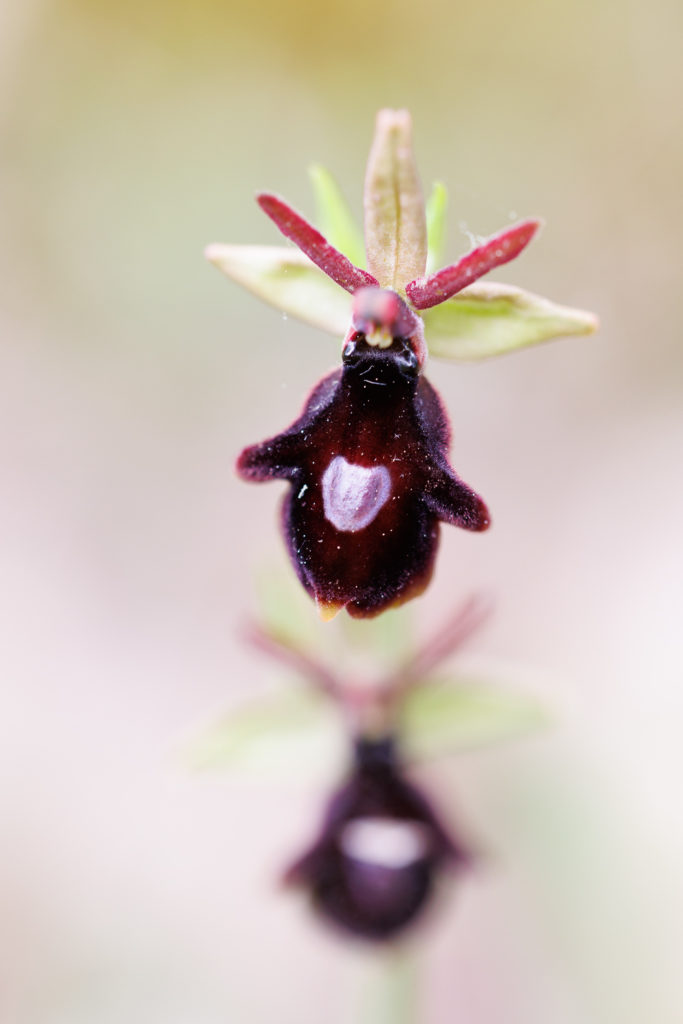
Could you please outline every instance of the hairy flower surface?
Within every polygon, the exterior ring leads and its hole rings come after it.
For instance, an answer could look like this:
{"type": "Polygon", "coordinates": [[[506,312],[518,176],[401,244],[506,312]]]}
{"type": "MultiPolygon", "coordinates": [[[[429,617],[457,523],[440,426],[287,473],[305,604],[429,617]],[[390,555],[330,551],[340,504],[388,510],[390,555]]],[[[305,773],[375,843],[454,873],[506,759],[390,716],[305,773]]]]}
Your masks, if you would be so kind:
{"type": "Polygon", "coordinates": [[[432,574],[440,520],[478,532],[490,525],[484,502],[460,480],[448,464],[449,429],[441,401],[421,373],[428,351],[454,359],[481,358],[564,334],[591,332],[597,324],[591,315],[562,307],[508,286],[475,284],[481,276],[519,255],[541,225],[536,219],[523,220],[481,243],[455,263],[434,272],[445,209],[445,190],[436,186],[427,215],[413,157],[410,118],[406,111],[380,111],[365,182],[365,238],[367,269],[361,267],[355,230],[332,179],[317,168],[314,179],[324,218],[343,251],[276,195],[261,193],[257,198],[262,209],[299,249],[213,245],[207,256],[230,276],[282,310],[343,335],[342,368],[322,380],[312,392],[300,418],[282,434],[242,451],[237,468],[243,478],[256,481],[283,478],[291,485],[283,507],[283,526],[288,549],[297,574],[325,618],[344,607],[354,616],[370,616],[422,592],[432,574]],[[345,292],[352,294],[350,327],[338,300],[345,292]]]}
{"type": "Polygon", "coordinates": [[[237,470],[247,479],[285,478],[291,485],[283,507],[283,527],[292,561],[305,588],[316,600],[325,616],[344,606],[352,616],[371,615],[422,590],[430,578],[437,545],[439,519],[473,530],[484,530],[489,523],[485,503],[452,472],[447,461],[449,434],[445,413],[436,392],[418,371],[417,360],[407,339],[395,338],[386,349],[371,346],[360,332],[345,344],[342,370],[330,374],[313,391],[300,418],[283,434],[241,453],[237,470]]]}
{"type": "Polygon", "coordinates": [[[355,762],[350,777],[330,801],[320,834],[312,846],[287,872],[286,881],[307,887],[315,908],[330,922],[347,933],[375,941],[390,940],[416,920],[427,905],[439,873],[445,865],[457,866],[470,860],[468,854],[450,836],[421,792],[404,778],[397,761],[394,743],[391,739],[373,740],[361,739],[356,743],[355,762]]]}

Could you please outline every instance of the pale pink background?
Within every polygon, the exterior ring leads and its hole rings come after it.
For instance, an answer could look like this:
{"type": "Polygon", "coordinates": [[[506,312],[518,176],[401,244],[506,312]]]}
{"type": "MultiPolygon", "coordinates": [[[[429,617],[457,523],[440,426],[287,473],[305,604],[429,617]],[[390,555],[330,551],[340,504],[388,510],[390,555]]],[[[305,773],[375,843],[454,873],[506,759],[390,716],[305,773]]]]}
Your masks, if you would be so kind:
{"type": "Polygon", "coordinates": [[[453,416],[456,467],[491,504],[495,528],[480,538],[446,530],[435,583],[415,609],[425,629],[472,588],[495,592],[498,613],[467,653],[470,662],[494,669],[546,701],[558,725],[544,737],[462,757],[427,780],[452,823],[463,820],[491,856],[426,934],[419,953],[425,1024],[675,1024],[683,1014],[679,974],[683,924],[681,597],[683,391],[680,296],[682,8],[670,0],[458,5],[431,0],[422,4],[276,4],[94,3],[27,0],[0,11],[0,219],[2,680],[0,712],[0,1014],[3,1024],[308,1024],[356,1020],[366,959],[318,930],[298,901],[276,889],[278,870],[308,837],[326,784],[322,778],[263,780],[190,774],[180,756],[188,741],[233,700],[267,683],[273,670],[240,647],[235,628],[254,604],[251,576],[265,565],[286,565],[274,524],[279,487],[248,488],[232,476],[238,449],[288,424],[309,387],[338,357],[338,344],[259,305],[203,263],[202,248],[209,241],[274,242],[274,232],[250,198],[258,187],[275,189],[312,214],[305,167],[315,159],[336,170],[356,211],[375,109],[382,105],[411,107],[423,180],[443,179],[451,188],[450,255],[466,249],[465,228],[483,235],[505,225],[512,214],[545,216],[547,228],[525,256],[498,277],[600,313],[602,333],[469,368],[435,363],[429,369],[453,416]]]}

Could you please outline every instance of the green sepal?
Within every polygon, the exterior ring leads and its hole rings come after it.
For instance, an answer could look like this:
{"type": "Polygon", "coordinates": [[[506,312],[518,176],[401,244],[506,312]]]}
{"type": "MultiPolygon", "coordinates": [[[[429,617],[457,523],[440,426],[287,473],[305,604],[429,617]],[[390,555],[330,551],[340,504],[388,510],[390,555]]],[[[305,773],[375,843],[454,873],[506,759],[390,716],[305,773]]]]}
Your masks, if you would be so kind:
{"type": "Polygon", "coordinates": [[[477,360],[499,355],[562,336],[591,334],[597,329],[598,321],[594,315],[584,311],[555,304],[551,301],[513,286],[489,282],[477,282],[447,301],[424,312],[425,334],[430,355],[452,360],[477,360]]]}
{"type": "Polygon", "coordinates": [[[441,679],[435,678],[416,687],[407,694],[401,709],[401,726],[402,746],[409,760],[419,761],[455,753],[468,749],[516,738],[549,725],[549,716],[536,698],[484,682],[461,679],[441,679]]]}
{"type": "Polygon", "coordinates": [[[185,760],[189,767],[197,771],[218,770],[267,777],[297,777],[311,774],[334,777],[339,772],[347,757],[346,740],[338,714],[332,703],[311,689],[291,683],[287,687],[279,688],[274,692],[249,699],[228,712],[191,742],[186,752],[185,760]]]}
{"type": "Polygon", "coordinates": [[[366,172],[364,198],[367,268],[379,281],[380,286],[403,292],[407,283],[424,274],[427,254],[427,234],[424,202],[412,147],[412,125],[410,115],[406,110],[386,110],[379,110],[366,172]]]}
{"type": "Polygon", "coordinates": [[[341,338],[346,333],[350,317],[349,298],[347,293],[331,280],[302,253],[292,248],[268,246],[228,245],[217,243],[209,246],[205,252],[206,258],[229,277],[278,310],[341,338]]]}

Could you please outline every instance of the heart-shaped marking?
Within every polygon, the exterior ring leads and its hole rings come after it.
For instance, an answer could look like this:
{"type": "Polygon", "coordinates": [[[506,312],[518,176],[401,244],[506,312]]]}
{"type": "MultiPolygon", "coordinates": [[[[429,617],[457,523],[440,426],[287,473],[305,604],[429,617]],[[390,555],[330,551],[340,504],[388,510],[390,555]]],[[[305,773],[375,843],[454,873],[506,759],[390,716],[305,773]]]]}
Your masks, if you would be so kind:
{"type": "Polygon", "coordinates": [[[340,844],[344,853],[357,860],[383,867],[398,869],[406,867],[426,857],[430,851],[430,836],[427,828],[422,822],[378,817],[362,817],[354,820],[345,825],[340,838],[340,844]]]}
{"type": "Polygon", "coordinates": [[[391,477],[389,471],[385,466],[365,467],[348,462],[343,456],[336,456],[329,464],[322,477],[322,489],[324,512],[327,519],[340,532],[357,532],[369,525],[389,498],[391,493],[391,477]]]}

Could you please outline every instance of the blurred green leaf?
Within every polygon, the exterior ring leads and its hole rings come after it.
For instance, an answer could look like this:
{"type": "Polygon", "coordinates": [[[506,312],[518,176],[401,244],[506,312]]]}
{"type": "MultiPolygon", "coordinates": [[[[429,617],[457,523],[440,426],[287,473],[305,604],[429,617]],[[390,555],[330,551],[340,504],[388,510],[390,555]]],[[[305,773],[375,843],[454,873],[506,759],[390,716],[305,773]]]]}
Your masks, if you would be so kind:
{"type": "Polygon", "coordinates": [[[256,601],[258,610],[257,620],[262,630],[277,640],[305,651],[318,649],[321,632],[317,627],[318,615],[314,603],[303,589],[293,573],[282,572],[268,567],[258,572],[255,578],[256,601]]]}
{"type": "Polygon", "coordinates": [[[196,770],[233,770],[272,774],[309,774],[318,764],[334,771],[345,750],[345,737],[334,707],[313,691],[300,686],[293,686],[275,693],[251,699],[228,712],[189,746],[187,761],[196,770]]]}
{"type": "Polygon", "coordinates": [[[429,759],[474,747],[511,739],[549,725],[550,717],[535,698],[510,690],[494,687],[489,684],[448,679],[434,679],[412,690],[404,702],[401,715],[403,743],[407,756],[414,760],[429,759]]]}
{"type": "Polygon", "coordinates": [[[398,608],[390,609],[374,619],[370,620],[355,619],[350,616],[340,616],[340,627],[343,645],[350,650],[367,654],[388,672],[397,667],[412,653],[414,642],[413,615],[410,607],[405,605],[398,608]]]}
{"type": "Polygon", "coordinates": [[[428,250],[426,270],[426,274],[432,273],[440,265],[444,248],[448,194],[446,186],[440,182],[435,182],[426,206],[428,250]]]}
{"type": "Polygon", "coordinates": [[[300,585],[294,574],[266,567],[255,577],[257,620],[260,627],[277,641],[312,654],[337,671],[348,671],[361,659],[376,671],[378,666],[386,673],[399,666],[412,652],[414,642],[413,613],[409,605],[390,610],[373,620],[361,620],[342,614],[326,624],[324,630],[317,628],[319,617],[314,604],[300,585]]]}
{"type": "Polygon", "coordinates": [[[206,248],[205,257],[229,277],[280,311],[337,336],[345,335],[350,319],[350,304],[348,294],[331,280],[302,253],[293,248],[269,246],[229,245],[215,243],[206,248]]]}
{"type": "Polygon", "coordinates": [[[475,360],[497,355],[562,336],[594,333],[598,325],[596,317],[588,312],[558,305],[548,300],[513,286],[486,282],[477,282],[449,300],[424,312],[425,333],[430,354],[438,357],[459,360],[475,360]]]}
{"type": "Polygon", "coordinates": [[[358,267],[365,268],[365,253],[362,234],[355,222],[336,180],[328,170],[319,165],[314,165],[309,168],[309,175],[313,186],[316,202],[318,228],[330,243],[342,252],[358,267]]]}

